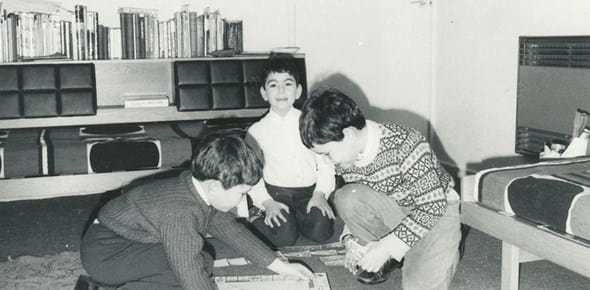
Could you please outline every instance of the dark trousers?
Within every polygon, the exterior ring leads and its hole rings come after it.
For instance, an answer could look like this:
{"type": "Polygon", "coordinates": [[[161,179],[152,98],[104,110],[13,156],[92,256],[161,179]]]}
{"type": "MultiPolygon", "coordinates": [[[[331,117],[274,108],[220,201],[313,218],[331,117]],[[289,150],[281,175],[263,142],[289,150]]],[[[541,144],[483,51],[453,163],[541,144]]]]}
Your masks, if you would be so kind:
{"type": "MultiPolygon", "coordinates": [[[[123,238],[102,224],[92,224],[82,239],[81,248],[81,260],[85,269],[92,278],[98,282],[114,285],[124,284],[124,289],[167,290],[182,289],[175,274],[171,270],[162,245],[158,243],[140,243],[123,238]]],[[[207,252],[202,251],[198,259],[203,259],[209,273],[212,273],[213,259],[207,252]]]]}
{"type": "Polygon", "coordinates": [[[317,242],[322,242],[328,240],[333,234],[333,220],[326,216],[322,215],[322,212],[314,207],[308,214],[306,208],[308,203],[312,196],[315,186],[291,188],[280,187],[267,184],[265,185],[271,197],[276,201],[283,203],[289,207],[291,213],[282,212],[287,220],[286,223],[281,220],[281,226],[272,228],[265,224],[263,218],[256,219],[253,223],[256,230],[273,245],[278,248],[293,245],[301,234],[307,238],[317,242]]]}

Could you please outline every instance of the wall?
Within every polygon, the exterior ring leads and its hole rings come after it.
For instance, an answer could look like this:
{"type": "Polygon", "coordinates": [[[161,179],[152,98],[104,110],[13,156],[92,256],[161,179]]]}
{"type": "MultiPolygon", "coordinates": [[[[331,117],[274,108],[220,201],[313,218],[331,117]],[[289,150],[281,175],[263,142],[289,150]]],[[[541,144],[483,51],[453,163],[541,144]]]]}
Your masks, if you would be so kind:
{"type": "MultiPolygon", "coordinates": [[[[433,110],[432,119],[433,127],[441,141],[437,147],[437,151],[446,151],[448,158],[446,162],[455,164],[461,169],[489,158],[514,155],[514,138],[516,105],[517,63],[518,36],[553,35],[590,35],[590,2],[586,0],[522,0],[518,1],[502,0],[482,0],[478,1],[455,0],[435,2],[434,25],[435,29],[434,52],[433,110]]],[[[550,118],[550,112],[546,114],[550,118]]]]}
{"type": "Polygon", "coordinates": [[[369,118],[377,120],[399,121],[427,133],[430,112],[431,64],[431,6],[427,4],[422,6],[405,1],[375,0],[292,0],[296,22],[294,43],[306,53],[308,80],[312,88],[331,86],[339,88],[356,100],[369,118]]]}

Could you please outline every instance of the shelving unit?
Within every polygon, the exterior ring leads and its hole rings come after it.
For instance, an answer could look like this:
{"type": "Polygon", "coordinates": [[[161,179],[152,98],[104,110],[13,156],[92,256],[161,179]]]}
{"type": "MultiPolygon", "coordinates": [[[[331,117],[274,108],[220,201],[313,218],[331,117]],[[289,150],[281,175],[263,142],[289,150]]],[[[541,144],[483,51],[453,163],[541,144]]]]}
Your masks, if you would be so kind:
{"type": "Polygon", "coordinates": [[[261,116],[267,109],[263,108],[228,110],[219,110],[197,111],[178,112],[175,106],[168,107],[148,108],[99,108],[96,115],[90,116],[79,116],[23,119],[12,119],[0,120],[0,130],[13,129],[51,127],[72,126],[95,125],[135,123],[160,122],[173,121],[204,120],[226,118],[248,118],[261,116]]]}
{"type": "MultiPolygon", "coordinates": [[[[215,109],[190,111],[177,111],[176,102],[174,74],[174,61],[221,61],[262,60],[267,59],[269,55],[256,55],[221,58],[173,59],[114,60],[92,61],[95,69],[97,104],[96,115],[76,116],[63,116],[35,118],[0,119],[0,130],[78,126],[93,125],[120,124],[207,120],[231,118],[255,118],[263,115],[268,109],[264,108],[215,109]],[[130,95],[155,95],[167,95],[172,105],[168,107],[142,108],[123,108],[124,97],[130,95]]],[[[138,178],[169,170],[169,168],[103,173],[0,179],[0,201],[10,201],[90,194],[103,192],[121,187],[138,178]]],[[[91,61],[69,61],[66,63],[87,63],[91,61]]],[[[295,58],[303,58],[302,54],[295,58]]]]}

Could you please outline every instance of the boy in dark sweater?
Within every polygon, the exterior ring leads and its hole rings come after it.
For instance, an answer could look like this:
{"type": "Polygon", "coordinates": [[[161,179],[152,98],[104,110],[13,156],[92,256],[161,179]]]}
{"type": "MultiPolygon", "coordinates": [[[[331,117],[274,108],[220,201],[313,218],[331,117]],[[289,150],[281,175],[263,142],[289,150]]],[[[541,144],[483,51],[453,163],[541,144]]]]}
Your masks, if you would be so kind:
{"type": "Polygon", "coordinates": [[[348,250],[345,265],[352,272],[358,266],[362,271],[358,276],[358,281],[371,284],[385,281],[391,270],[399,266],[403,258],[402,285],[404,290],[448,289],[456,268],[459,256],[458,248],[460,240],[459,198],[453,187],[453,179],[442,167],[427,141],[418,131],[394,123],[379,123],[367,120],[353,100],[338,90],[330,89],[307,100],[303,107],[300,122],[301,137],[305,145],[318,153],[327,155],[336,165],[336,172],[348,183],[336,192],[334,203],[338,214],[345,221],[347,232],[342,237],[345,244],[351,245],[351,239],[355,239],[365,246],[356,257],[348,250]]]}
{"type": "Polygon", "coordinates": [[[193,290],[218,289],[211,280],[212,257],[203,250],[204,236],[208,233],[240,252],[249,260],[280,274],[294,276],[304,279],[313,278],[313,273],[302,265],[283,262],[266,246],[235,220],[235,215],[227,212],[239,203],[247,192],[261,178],[263,162],[241,138],[236,135],[228,134],[206,138],[198,148],[192,159],[191,170],[182,173],[177,177],[155,180],[133,188],[109,202],[100,210],[97,220],[90,227],[84,236],[81,245],[81,258],[84,268],[94,280],[107,284],[123,285],[123,289],[180,289],[193,290]]]}

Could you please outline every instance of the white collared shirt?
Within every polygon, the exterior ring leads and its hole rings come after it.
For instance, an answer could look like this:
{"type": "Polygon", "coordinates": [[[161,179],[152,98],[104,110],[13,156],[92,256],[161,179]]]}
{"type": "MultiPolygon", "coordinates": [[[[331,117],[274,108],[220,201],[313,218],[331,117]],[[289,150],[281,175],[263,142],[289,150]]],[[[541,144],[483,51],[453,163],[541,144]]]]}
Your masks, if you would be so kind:
{"type": "Polygon", "coordinates": [[[249,193],[254,204],[258,207],[263,208],[261,203],[271,198],[266,189],[264,182],[277,186],[286,187],[304,187],[316,184],[315,190],[324,193],[327,199],[335,187],[333,164],[320,155],[313,152],[302,143],[299,131],[299,118],[302,112],[293,108],[283,117],[270,110],[268,114],[249,128],[248,132],[257,142],[264,154],[265,163],[263,173],[263,178],[249,193]]]}
{"type": "Polygon", "coordinates": [[[199,195],[205,203],[209,206],[210,206],[206,193],[201,183],[193,176],[192,179],[193,185],[195,186],[196,190],[199,194],[199,195]]]}
{"type": "Polygon", "coordinates": [[[375,158],[379,151],[380,142],[381,136],[381,131],[379,127],[379,124],[375,122],[370,120],[366,120],[366,124],[368,132],[367,135],[367,141],[363,149],[361,154],[359,154],[358,159],[354,163],[355,166],[362,167],[369,165],[375,158]]]}

